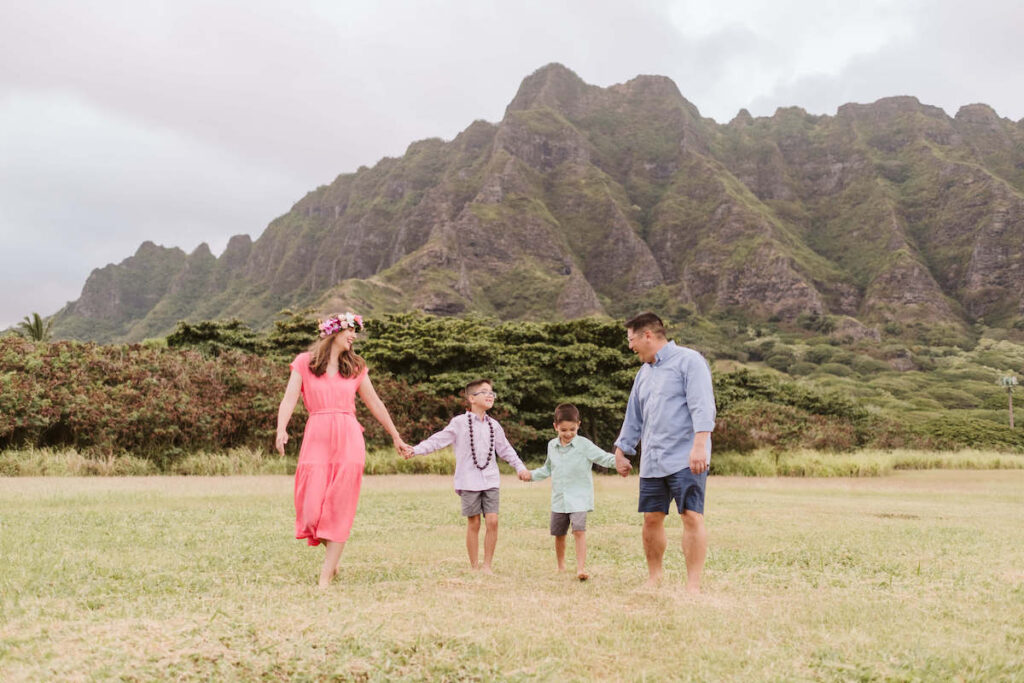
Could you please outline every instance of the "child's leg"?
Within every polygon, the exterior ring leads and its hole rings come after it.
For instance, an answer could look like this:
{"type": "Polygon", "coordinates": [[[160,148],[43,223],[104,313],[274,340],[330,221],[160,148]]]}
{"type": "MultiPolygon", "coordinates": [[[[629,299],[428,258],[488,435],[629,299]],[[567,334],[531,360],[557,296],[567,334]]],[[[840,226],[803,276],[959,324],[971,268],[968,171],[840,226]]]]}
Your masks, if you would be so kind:
{"type": "Polygon", "coordinates": [[[486,530],[485,528],[484,551],[484,560],[482,569],[487,572],[490,572],[498,535],[498,513],[487,513],[484,515],[486,530]]]}
{"type": "Polygon", "coordinates": [[[585,531],[573,531],[575,545],[577,572],[577,578],[584,580],[589,578],[584,569],[586,554],[586,546],[585,531]]]}
{"type": "Polygon", "coordinates": [[[566,571],[565,561],[566,541],[566,535],[554,536],[555,548],[558,572],[566,571]]]}
{"type": "Polygon", "coordinates": [[[325,541],[326,551],[321,570],[318,584],[319,588],[323,589],[328,587],[331,581],[337,573],[339,561],[346,542],[325,541]]]}
{"type": "Polygon", "coordinates": [[[466,546],[469,557],[470,564],[472,569],[477,569],[480,525],[481,516],[479,514],[467,517],[467,523],[466,546]]]}

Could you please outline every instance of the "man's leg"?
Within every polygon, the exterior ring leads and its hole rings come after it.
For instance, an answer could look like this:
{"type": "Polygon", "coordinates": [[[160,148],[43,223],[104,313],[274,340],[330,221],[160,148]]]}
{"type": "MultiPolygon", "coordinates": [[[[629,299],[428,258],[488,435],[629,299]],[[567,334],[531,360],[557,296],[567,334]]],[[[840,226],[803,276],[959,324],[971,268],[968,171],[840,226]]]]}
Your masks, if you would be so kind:
{"type": "Polygon", "coordinates": [[[667,542],[664,524],[666,514],[662,512],[644,512],[643,543],[649,571],[649,578],[646,585],[652,587],[659,585],[662,578],[663,570],[662,564],[667,542]]]}
{"type": "Polygon", "coordinates": [[[566,535],[562,535],[560,536],[554,536],[555,550],[556,553],[557,569],[560,573],[566,570],[565,562],[566,540],[566,535]]]}
{"type": "Polygon", "coordinates": [[[687,510],[681,515],[684,529],[682,540],[682,548],[685,558],[687,569],[687,591],[696,594],[700,593],[700,582],[707,551],[707,535],[703,515],[691,510],[687,510]]]}
{"type": "Polygon", "coordinates": [[[484,515],[486,530],[485,528],[484,551],[484,561],[482,569],[485,573],[491,573],[491,566],[498,535],[498,513],[487,513],[484,515]]]}
{"type": "Polygon", "coordinates": [[[467,517],[467,525],[466,546],[469,557],[470,564],[472,569],[477,570],[479,541],[479,535],[481,515],[477,514],[472,516],[467,517]]]}

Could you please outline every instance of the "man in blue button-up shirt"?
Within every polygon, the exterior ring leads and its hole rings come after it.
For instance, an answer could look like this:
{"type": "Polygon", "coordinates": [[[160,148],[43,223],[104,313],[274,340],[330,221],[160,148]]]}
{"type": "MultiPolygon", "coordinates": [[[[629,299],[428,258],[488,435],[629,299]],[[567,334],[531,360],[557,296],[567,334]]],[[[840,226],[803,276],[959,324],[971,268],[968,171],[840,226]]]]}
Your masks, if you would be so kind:
{"type": "Polygon", "coordinates": [[[687,567],[687,590],[698,594],[707,546],[707,539],[703,516],[704,495],[711,450],[710,432],[714,429],[716,412],[710,369],[700,353],[667,340],[662,320],[654,313],[644,313],[626,322],[628,344],[644,363],[635,377],[620,435],[615,443],[616,467],[622,476],[628,475],[631,465],[625,454],[635,455],[637,442],[641,443],[639,511],[644,514],[643,541],[649,572],[648,585],[659,585],[663,573],[662,562],[667,543],[664,522],[673,499],[682,518],[684,530],[682,545],[687,567]]]}

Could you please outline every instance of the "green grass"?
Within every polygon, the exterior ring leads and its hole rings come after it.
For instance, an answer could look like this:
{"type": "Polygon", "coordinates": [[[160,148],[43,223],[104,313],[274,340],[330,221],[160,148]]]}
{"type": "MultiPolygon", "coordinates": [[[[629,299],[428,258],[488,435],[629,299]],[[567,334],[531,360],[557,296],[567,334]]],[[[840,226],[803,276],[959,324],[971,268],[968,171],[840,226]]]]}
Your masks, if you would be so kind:
{"type": "Polygon", "coordinates": [[[463,551],[464,528],[449,476],[368,476],[338,581],[324,594],[313,587],[322,551],[292,539],[291,477],[5,478],[0,481],[0,674],[3,680],[98,679],[403,679],[950,680],[1020,680],[1024,675],[1024,471],[931,471],[861,479],[764,479],[711,477],[707,511],[710,547],[702,597],[684,594],[679,519],[670,516],[666,584],[653,591],[638,588],[645,576],[634,478],[600,477],[588,531],[590,581],[583,585],[556,573],[547,522],[549,487],[504,479],[495,577],[469,572],[463,551]]]}

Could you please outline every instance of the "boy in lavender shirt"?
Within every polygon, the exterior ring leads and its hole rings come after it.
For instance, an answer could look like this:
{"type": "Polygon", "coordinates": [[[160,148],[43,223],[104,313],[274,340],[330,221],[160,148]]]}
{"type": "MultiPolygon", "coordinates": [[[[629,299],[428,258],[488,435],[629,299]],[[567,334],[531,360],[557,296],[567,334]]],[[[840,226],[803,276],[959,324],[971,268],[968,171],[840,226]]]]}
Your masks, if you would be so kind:
{"type": "Polygon", "coordinates": [[[492,561],[497,539],[500,475],[496,460],[499,456],[513,467],[522,481],[530,481],[530,473],[508,441],[499,423],[486,412],[492,408],[496,398],[492,383],[484,378],[467,383],[465,394],[470,409],[464,414],[456,416],[443,430],[434,434],[414,447],[408,447],[403,454],[406,458],[430,453],[452,445],[456,460],[454,483],[456,492],[461,498],[463,516],[467,518],[466,546],[472,569],[478,569],[479,529],[482,514],[486,527],[484,542],[484,559],[481,572],[492,574],[492,561]]]}

